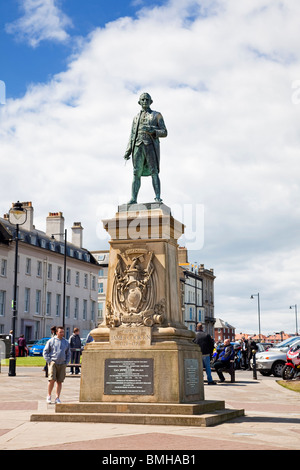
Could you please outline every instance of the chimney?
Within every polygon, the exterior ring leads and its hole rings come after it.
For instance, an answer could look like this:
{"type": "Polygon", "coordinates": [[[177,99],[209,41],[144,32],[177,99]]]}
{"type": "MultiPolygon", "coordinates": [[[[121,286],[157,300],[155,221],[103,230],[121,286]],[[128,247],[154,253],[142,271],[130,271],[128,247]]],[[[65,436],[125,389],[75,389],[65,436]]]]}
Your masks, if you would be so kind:
{"type": "Polygon", "coordinates": [[[179,265],[184,265],[188,264],[188,251],[186,247],[178,247],[178,261],[179,265]]]}
{"type": "Polygon", "coordinates": [[[83,227],[81,226],[81,222],[75,222],[73,223],[72,232],[72,244],[79,248],[82,248],[83,234],[83,227]]]}
{"type": "Polygon", "coordinates": [[[22,229],[29,230],[27,231],[32,231],[34,227],[33,222],[33,218],[34,212],[32,204],[32,202],[21,202],[22,207],[26,209],[26,217],[27,215],[26,221],[23,225],[22,223],[22,229]]]}
{"type": "Polygon", "coordinates": [[[58,241],[63,242],[64,240],[64,220],[63,213],[61,212],[49,212],[49,214],[47,218],[46,219],[46,235],[50,237],[53,235],[54,238],[58,241]]]}

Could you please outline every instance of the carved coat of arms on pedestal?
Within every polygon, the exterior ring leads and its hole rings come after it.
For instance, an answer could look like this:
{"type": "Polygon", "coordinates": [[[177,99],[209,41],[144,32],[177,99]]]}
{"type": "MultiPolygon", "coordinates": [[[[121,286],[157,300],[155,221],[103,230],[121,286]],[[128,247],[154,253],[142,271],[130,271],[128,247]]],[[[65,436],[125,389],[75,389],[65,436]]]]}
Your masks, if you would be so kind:
{"type": "Polygon", "coordinates": [[[164,298],[157,302],[157,289],[158,277],[153,262],[153,253],[145,249],[129,249],[117,255],[118,261],[115,269],[112,293],[112,301],[107,303],[107,307],[106,324],[112,326],[152,326],[155,324],[162,324],[164,320],[164,298]]]}

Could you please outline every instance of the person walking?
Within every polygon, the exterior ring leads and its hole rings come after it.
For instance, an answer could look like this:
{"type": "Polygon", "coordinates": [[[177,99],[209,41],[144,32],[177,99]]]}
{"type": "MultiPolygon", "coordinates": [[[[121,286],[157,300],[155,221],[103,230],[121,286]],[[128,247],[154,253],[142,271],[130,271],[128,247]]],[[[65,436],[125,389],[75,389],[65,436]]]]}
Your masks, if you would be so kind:
{"type": "Polygon", "coordinates": [[[242,340],[241,346],[242,354],[242,366],[246,371],[248,367],[248,341],[243,335],[242,340]]]}
{"type": "Polygon", "coordinates": [[[19,357],[25,357],[26,355],[26,341],[24,335],[25,334],[21,334],[18,340],[18,349],[19,347],[18,353],[19,357]]]}
{"type": "MultiPolygon", "coordinates": [[[[79,336],[80,331],[79,328],[74,328],[73,333],[69,339],[70,348],[71,354],[71,361],[69,361],[73,364],[79,364],[80,362],[81,348],[81,343],[80,334],[79,336]]],[[[80,369],[77,365],[75,368],[75,374],[79,374],[80,370],[80,369]]],[[[74,367],[71,367],[70,375],[71,373],[71,376],[74,372],[74,367]]]]}
{"type": "Polygon", "coordinates": [[[56,394],[55,403],[60,403],[60,396],[62,388],[62,384],[65,378],[66,372],[66,364],[68,364],[71,356],[70,351],[70,346],[68,341],[64,337],[64,327],[57,327],[56,332],[56,336],[48,340],[45,347],[43,352],[43,356],[47,363],[49,368],[48,375],[48,390],[47,403],[51,403],[51,395],[56,381],[56,394]]]}
{"type": "Polygon", "coordinates": [[[196,327],[196,337],[194,340],[195,343],[199,345],[202,353],[203,367],[205,368],[207,377],[208,385],[215,385],[216,383],[212,378],[210,362],[214,347],[214,342],[210,335],[204,332],[202,323],[198,323],[196,327]]]}

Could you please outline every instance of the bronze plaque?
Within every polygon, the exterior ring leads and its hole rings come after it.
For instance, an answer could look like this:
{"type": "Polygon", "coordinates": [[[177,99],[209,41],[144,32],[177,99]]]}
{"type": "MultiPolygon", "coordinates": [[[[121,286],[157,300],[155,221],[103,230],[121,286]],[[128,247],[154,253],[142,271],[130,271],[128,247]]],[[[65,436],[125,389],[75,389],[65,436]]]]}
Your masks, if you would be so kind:
{"type": "Polygon", "coordinates": [[[199,369],[198,360],[196,359],[185,359],[184,361],[185,373],[185,391],[186,395],[190,395],[199,394],[200,390],[199,369]]]}
{"type": "Polygon", "coordinates": [[[104,393],[108,395],[153,395],[153,359],[105,359],[105,374],[104,393]]]}

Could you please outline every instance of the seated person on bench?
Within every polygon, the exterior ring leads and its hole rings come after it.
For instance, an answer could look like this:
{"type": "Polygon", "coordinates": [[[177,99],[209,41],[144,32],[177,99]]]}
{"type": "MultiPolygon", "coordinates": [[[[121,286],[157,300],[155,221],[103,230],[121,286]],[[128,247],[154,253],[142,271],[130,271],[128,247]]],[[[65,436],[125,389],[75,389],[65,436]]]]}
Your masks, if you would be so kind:
{"type": "Polygon", "coordinates": [[[234,359],[234,349],[232,345],[231,346],[230,341],[231,340],[227,339],[224,342],[224,349],[220,354],[217,359],[217,360],[214,365],[215,370],[219,376],[220,382],[224,382],[225,380],[224,376],[222,372],[222,369],[229,369],[230,367],[230,361],[234,359]]]}

